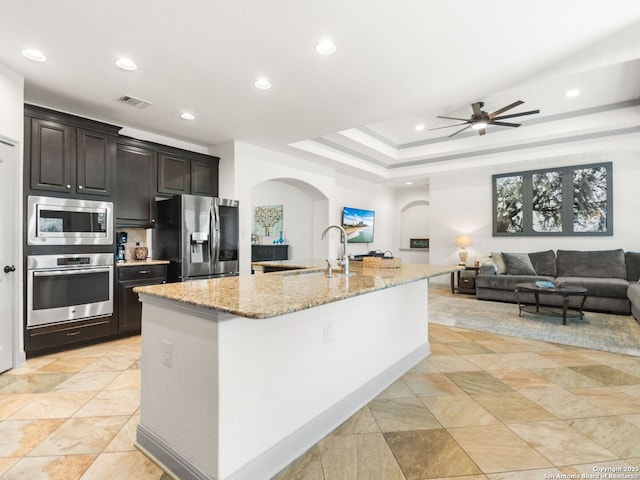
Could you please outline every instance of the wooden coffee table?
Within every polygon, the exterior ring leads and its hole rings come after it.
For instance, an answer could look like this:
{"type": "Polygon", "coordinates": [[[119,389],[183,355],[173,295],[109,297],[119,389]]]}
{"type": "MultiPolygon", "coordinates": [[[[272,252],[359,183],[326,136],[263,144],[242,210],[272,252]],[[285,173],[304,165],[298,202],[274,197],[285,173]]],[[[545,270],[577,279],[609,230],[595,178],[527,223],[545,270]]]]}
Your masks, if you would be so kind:
{"type": "Polygon", "coordinates": [[[566,285],[549,288],[539,286],[534,283],[518,283],[516,286],[515,294],[519,309],[519,316],[522,317],[523,310],[528,313],[539,314],[550,313],[549,310],[540,311],[539,296],[541,293],[555,295],[560,295],[562,298],[562,313],[563,325],[566,325],[567,313],[570,309],[569,305],[570,297],[575,296],[581,296],[582,300],[578,308],[573,308],[572,306],[571,310],[575,310],[581,319],[583,318],[583,307],[587,297],[587,289],[583,287],[566,285]],[[521,303],[518,293],[530,293],[534,293],[535,297],[535,311],[528,309],[531,305],[521,303]]]}

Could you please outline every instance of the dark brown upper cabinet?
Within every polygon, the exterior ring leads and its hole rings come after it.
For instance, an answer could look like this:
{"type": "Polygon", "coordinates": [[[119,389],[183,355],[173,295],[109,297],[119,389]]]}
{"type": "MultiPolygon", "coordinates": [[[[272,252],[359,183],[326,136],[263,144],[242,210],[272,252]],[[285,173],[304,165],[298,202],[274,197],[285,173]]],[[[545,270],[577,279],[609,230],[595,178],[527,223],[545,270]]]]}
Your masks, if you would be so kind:
{"type": "Polygon", "coordinates": [[[25,105],[25,164],[29,170],[25,176],[28,181],[27,186],[28,190],[55,192],[72,196],[95,195],[112,196],[113,170],[115,154],[115,136],[121,127],[106,124],[30,105],[25,105]]]}
{"type": "Polygon", "coordinates": [[[218,158],[209,156],[201,155],[191,158],[187,156],[158,152],[158,177],[157,192],[161,195],[191,194],[195,195],[218,196],[218,158]]]}
{"type": "Polygon", "coordinates": [[[117,186],[114,204],[117,227],[155,227],[155,197],[156,159],[157,155],[154,150],[132,145],[118,143],[116,157],[117,186]]]}

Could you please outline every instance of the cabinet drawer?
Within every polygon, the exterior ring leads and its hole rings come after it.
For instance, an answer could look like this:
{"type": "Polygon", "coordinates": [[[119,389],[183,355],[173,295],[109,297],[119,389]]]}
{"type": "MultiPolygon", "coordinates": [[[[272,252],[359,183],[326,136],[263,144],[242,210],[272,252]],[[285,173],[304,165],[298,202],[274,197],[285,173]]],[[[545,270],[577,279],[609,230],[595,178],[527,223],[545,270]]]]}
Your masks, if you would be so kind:
{"type": "Polygon", "coordinates": [[[29,351],[33,352],[41,350],[48,350],[59,349],[66,346],[107,336],[113,334],[115,323],[112,317],[106,317],[87,321],[81,324],[76,323],[72,326],[46,327],[42,329],[29,330],[27,333],[29,340],[29,351]]]}
{"type": "Polygon", "coordinates": [[[166,279],[167,269],[167,265],[140,265],[136,266],[125,266],[117,267],[118,275],[118,281],[134,281],[152,279],[166,279]]]}

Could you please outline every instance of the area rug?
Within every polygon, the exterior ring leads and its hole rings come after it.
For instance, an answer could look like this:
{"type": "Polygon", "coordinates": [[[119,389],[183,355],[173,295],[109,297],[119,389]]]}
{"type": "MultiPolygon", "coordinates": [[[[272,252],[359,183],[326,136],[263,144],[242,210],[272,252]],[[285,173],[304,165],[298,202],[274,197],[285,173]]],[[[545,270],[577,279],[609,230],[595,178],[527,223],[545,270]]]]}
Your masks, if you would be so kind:
{"type": "Polygon", "coordinates": [[[584,312],[584,318],[567,318],[567,325],[562,325],[562,319],[555,316],[538,315],[523,313],[523,317],[518,317],[518,305],[506,303],[478,300],[470,296],[432,296],[429,301],[429,322],[437,324],[510,336],[623,354],[640,356],[640,326],[632,316],[616,315],[592,312],[584,312]]]}

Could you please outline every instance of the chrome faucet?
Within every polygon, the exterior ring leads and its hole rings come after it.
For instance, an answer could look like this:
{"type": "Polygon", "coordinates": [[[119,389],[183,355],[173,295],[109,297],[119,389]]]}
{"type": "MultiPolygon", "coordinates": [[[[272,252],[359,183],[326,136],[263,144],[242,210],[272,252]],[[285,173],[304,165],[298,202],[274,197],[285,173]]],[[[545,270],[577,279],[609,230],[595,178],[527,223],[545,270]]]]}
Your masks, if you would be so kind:
{"type": "Polygon", "coordinates": [[[339,261],[339,265],[343,266],[343,271],[344,275],[349,276],[349,259],[347,251],[347,235],[345,229],[341,226],[336,224],[332,224],[325,228],[322,234],[322,240],[324,240],[327,232],[333,228],[340,230],[341,234],[341,240],[343,244],[343,248],[342,257],[339,261]]]}

